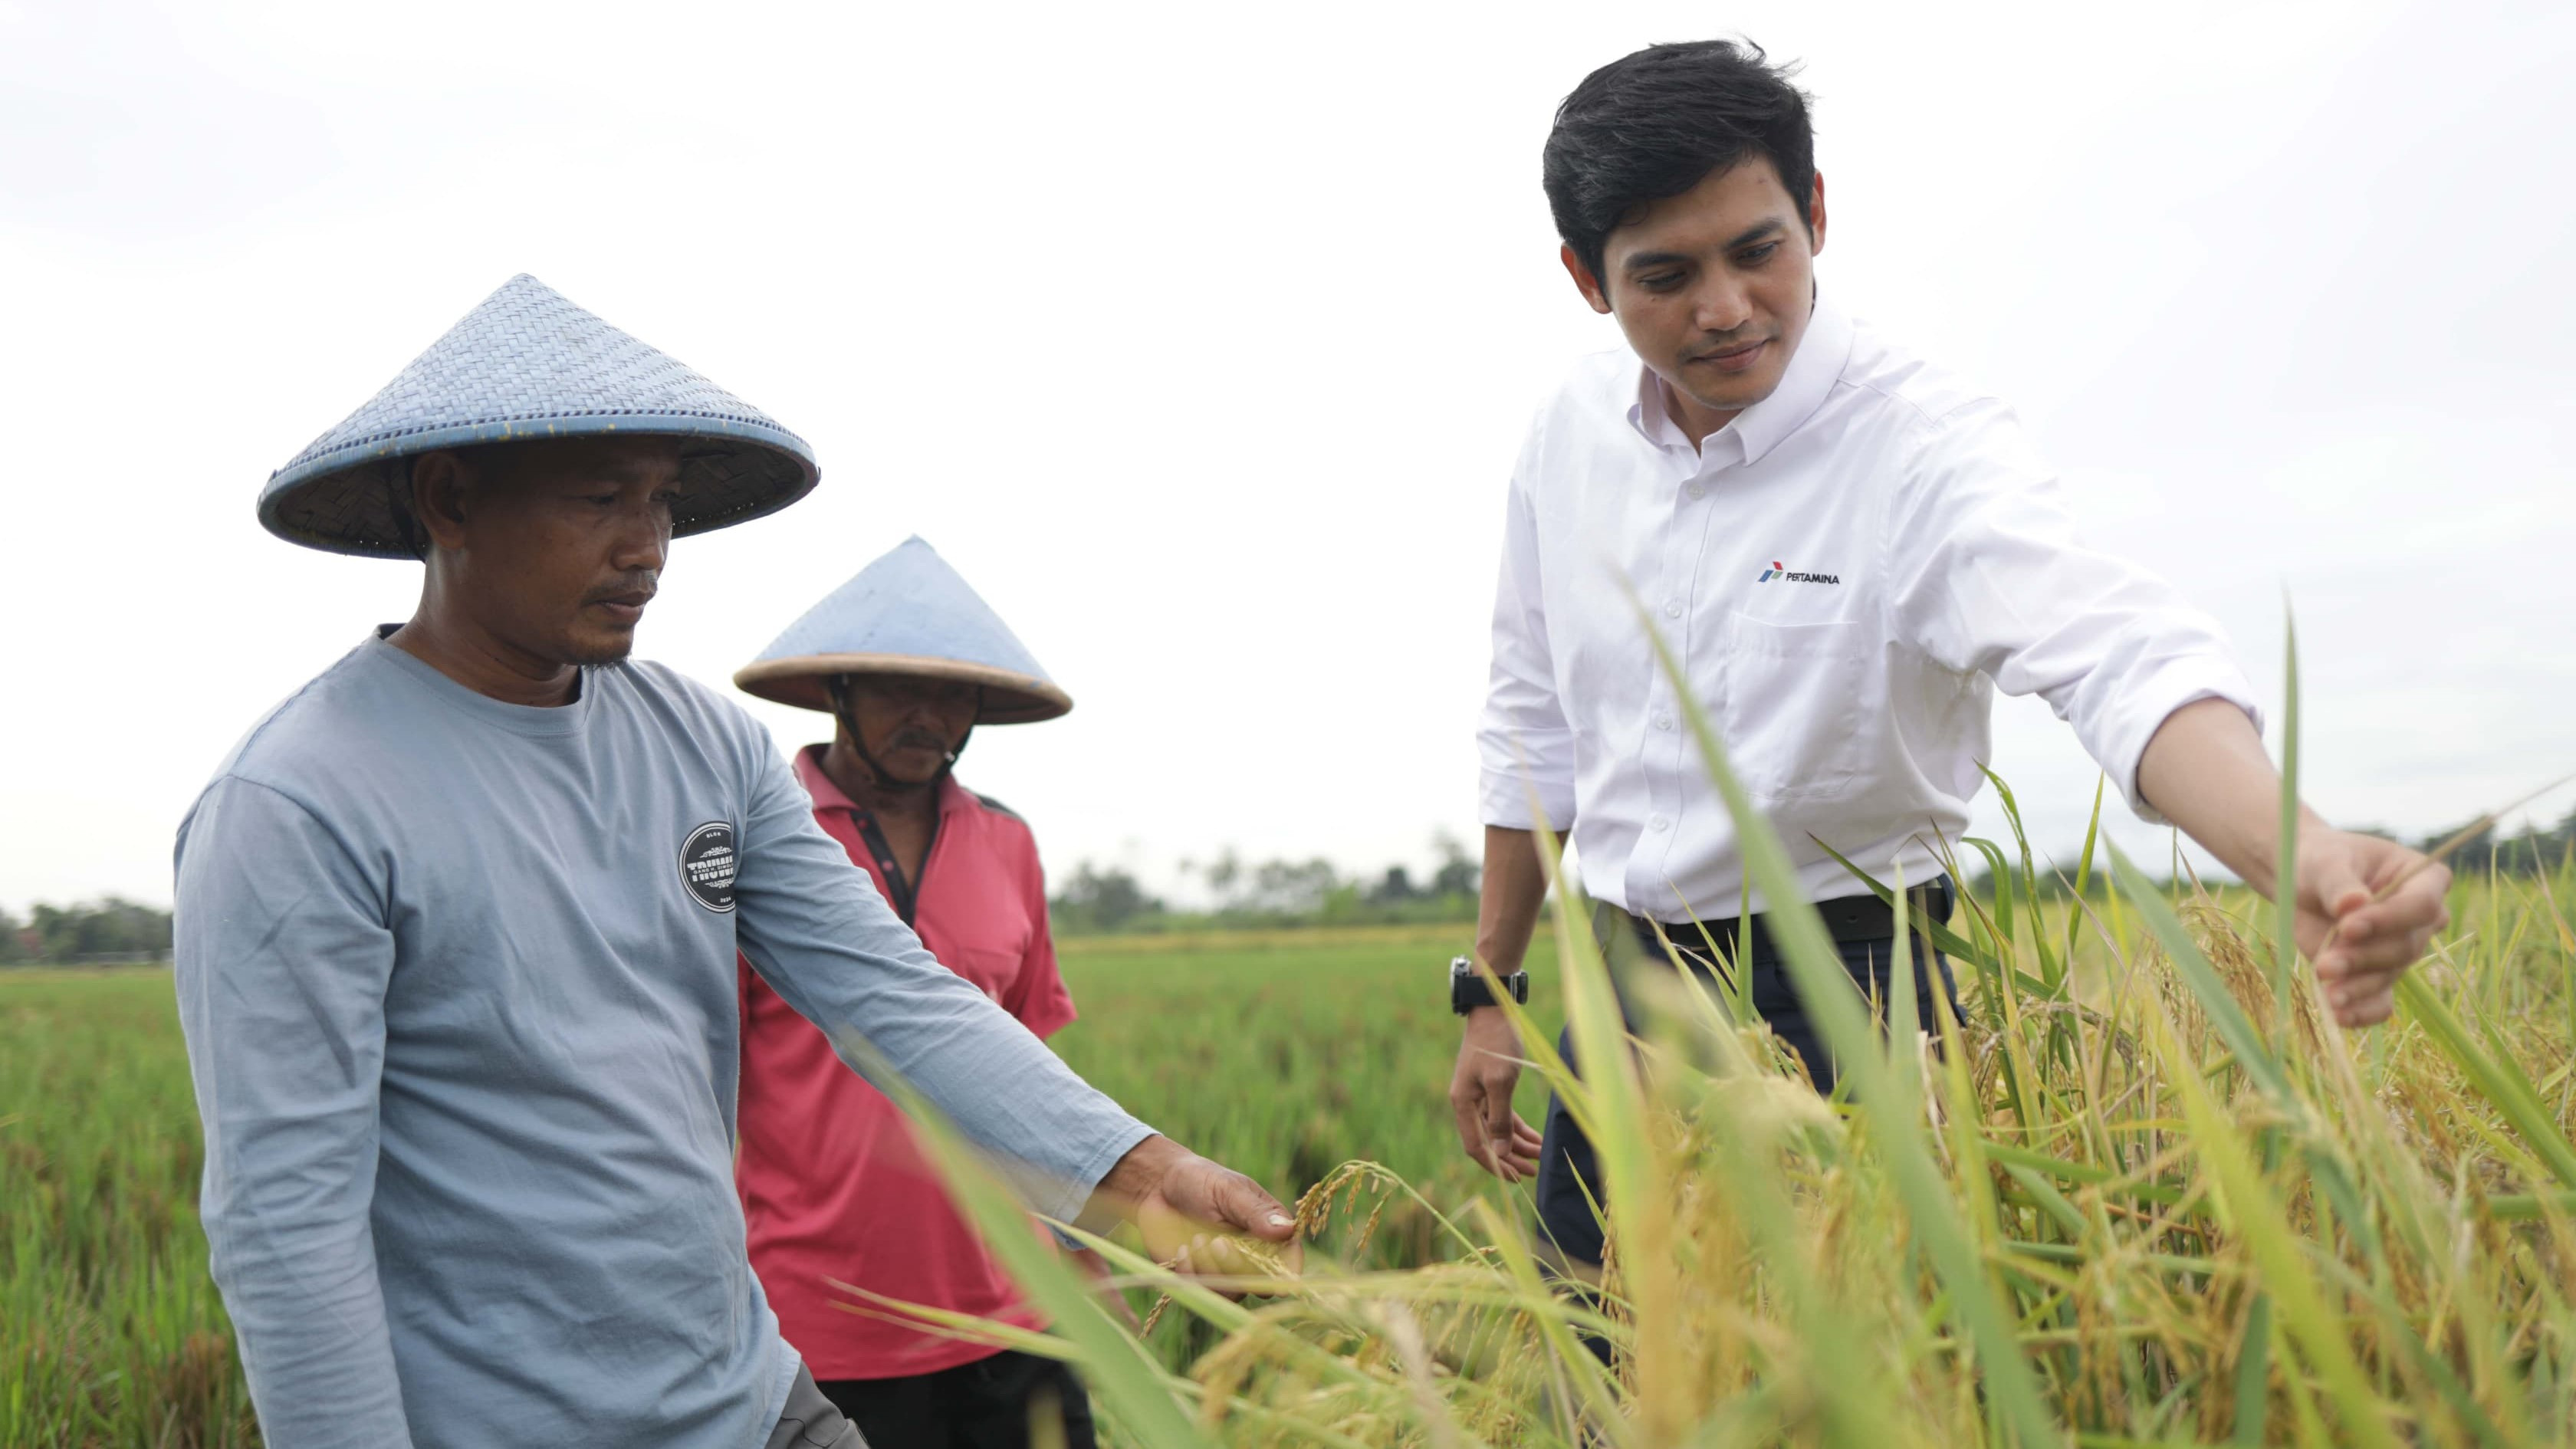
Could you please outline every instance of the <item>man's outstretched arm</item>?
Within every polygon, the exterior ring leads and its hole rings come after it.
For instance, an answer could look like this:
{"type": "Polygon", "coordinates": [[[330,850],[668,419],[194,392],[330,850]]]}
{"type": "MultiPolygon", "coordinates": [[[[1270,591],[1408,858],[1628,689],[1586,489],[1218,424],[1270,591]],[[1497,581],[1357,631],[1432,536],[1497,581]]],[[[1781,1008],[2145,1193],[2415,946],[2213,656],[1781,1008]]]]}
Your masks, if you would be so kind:
{"type": "Polygon", "coordinates": [[[1017,1019],[931,956],[842,849],[814,823],[810,800],[774,753],[768,753],[744,825],[743,865],[737,880],[737,932],[743,954],[792,1007],[822,1028],[854,1067],[891,1069],[1008,1167],[1036,1210],[1052,1218],[1098,1222],[1104,1208],[1137,1218],[1158,1256],[1170,1256],[1203,1229],[1237,1232],[1280,1243],[1293,1235],[1293,1218],[1254,1181],[1162,1138],[1076,1075],[1017,1019]]]}
{"type": "Polygon", "coordinates": [[[2277,881],[2280,781],[2248,716],[2225,700],[2205,699],[2175,710],[2151,737],[2139,766],[2137,784],[2142,798],[2268,899],[2284,888],[2295,890],[2298,947],[2313,963],[2338,1020],[2347,1027],[2375,1025],[2390,1016],[2396,983],[2449,920],[2445,900],[2451,879],[2449,870],[2394,842],[2335,829],[2301,806],[2295,880],[2286,887],[2277,881]],[[2385,900],[2373,899],[2396,883],[2385,900]]]}
{"type": "MultiPolygon", "coordinates": [[[[1888,521],[1893,580],[1888,607],[1900,631],[1936,661],[1962,675],[1983,672],[2008,694],[2040,694],[2071,726],[2131,804],[2173,822],[2256,888],[2270,895],[2276,869],[2280,783],[2260,745],[2250,688],[2216,625],[2159,577],[2082,542],[2062,489],[2008,409],[1986,401],[1961,407],[1926,432],[1888,521]]],[[[2369,898],[2416,867],[2423,857],[2401,846],[2333,829],[2303,814],[2295,891],[2299,945],[2316,965],[2339,1021],[2360,1026],[2386,1019],[2395,982],[2442,924],[2447,872],[2424,869],[2375,907],[2369,898]]]]}

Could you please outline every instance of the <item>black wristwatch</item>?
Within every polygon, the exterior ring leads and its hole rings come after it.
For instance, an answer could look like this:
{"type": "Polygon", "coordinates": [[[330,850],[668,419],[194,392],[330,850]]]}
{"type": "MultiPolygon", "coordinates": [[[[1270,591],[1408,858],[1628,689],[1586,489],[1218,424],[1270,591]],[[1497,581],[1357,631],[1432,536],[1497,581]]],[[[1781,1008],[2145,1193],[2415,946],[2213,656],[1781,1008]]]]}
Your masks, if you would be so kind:
{"type": "MultiPolygon", "coordinates": [[[[1495,1005],[1496,1001],[1491,986],[1485,978],[1477,973],[1472,957],[1461,955],[1452,959],[1449,976],[1450,1003],[1454,1014],[1464,1016],[1475,1008],[1495,1005]]],[[[1526,1004],[1528,993],[1528,974],[1524,969],[1499,978],[1516,1003],[1526,1004]]]]}

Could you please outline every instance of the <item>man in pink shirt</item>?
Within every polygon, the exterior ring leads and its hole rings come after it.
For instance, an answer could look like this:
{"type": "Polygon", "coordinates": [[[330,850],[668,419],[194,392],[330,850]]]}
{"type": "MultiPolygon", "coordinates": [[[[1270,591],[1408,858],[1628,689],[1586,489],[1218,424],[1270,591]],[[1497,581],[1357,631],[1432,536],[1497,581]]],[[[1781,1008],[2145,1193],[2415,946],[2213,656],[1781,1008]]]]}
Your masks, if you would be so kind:
{"type": "MultiPolygon", "coordinates": [[[[1083,1388],[1060,1362],[932,1333],[833,1284],[1034,1329],[1046,1327],[955,1208],[892,1101],[843,1066],[826,1038],[747,967],[739,974],[743,1023],[738,1177],[751,1257],[787,1340],[801,1352],[823,1391],[876,1446],[1025,1446],[1033,1414],[1062,1417],[1068,1447],[1086,1449],[1095,1441],[1083,1388]]],[[[824,831],[841,843],[935,956],[1044,1038],[1076,1016],[1055,964],[1040,864],[1029,827],[1014,813],[958,783],[951,768],[975,725],[1053,719],[1072,703],[963,579],[917,536],[876,561],[807,614],[734,680],[759,697],[831,713],[835,738],[799,751],[793,763],[824,831]]]]}

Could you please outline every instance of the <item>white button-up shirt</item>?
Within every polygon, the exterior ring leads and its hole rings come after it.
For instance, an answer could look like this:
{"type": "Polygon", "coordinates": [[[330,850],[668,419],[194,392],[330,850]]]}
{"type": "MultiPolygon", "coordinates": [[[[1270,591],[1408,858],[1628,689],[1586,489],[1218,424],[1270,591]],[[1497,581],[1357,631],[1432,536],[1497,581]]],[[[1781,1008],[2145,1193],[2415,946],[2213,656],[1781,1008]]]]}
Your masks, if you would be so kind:
{"type": "Polygon", "coordinates": [[[1638,620],[1639,605],[1666,638],[1750,795],[1785,840],[1811,900],[1862,893],[1819,840],[1882,880],[1928,881],[1940,868],[1933,833],[1956,840],[1989,757],[1992,690],[2044,696],[2142,816],[2135,776],[2148,739],[2174,709],[2221,696],[2254,713],[2251,691],[2216,625],[2148,571],[2080,543],[2059,486],[2007,406],[1895,347],[1821,298],[1776,391],[1694,448],[1669,417],[1662,383],[1625,350],[1587,358],[1537,419],[1512,477],[1487,701],[1479,727],[1484,822],[1571,828],[1587,893],[1665,921],[1730,916],[1747,907],[1736,833],[1638,620]]]}

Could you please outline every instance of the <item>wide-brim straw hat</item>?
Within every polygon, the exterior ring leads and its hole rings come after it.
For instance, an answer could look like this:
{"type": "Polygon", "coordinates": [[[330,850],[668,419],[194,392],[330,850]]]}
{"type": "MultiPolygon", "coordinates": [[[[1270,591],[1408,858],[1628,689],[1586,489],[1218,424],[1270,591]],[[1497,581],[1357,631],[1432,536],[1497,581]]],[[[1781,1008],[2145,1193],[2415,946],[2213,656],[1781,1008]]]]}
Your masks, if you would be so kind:
{"type": "Polygon", "coordinates": [[[523,273],[501,286],[409,365],[382,391],[271,476],[259,496],[258,515],[265,528],[289,541],[338,553],[417,559],[425,549],[408,523],[406,459],[431,451],[482,444],[607,435],[684,438],[675,536],[741,523],[789,505],[812,488],[820,475],[810,446],[768,416],[661,352],[596,317],[523,273]]]}
{"type": "Polygon", "coordinates": [[[972,683],[984,692],[979,724],[1023,723],[1059,717],[1073,704],[993,610],[931,546],[916,535],[870,564],[788,628],[755,661],[734,674],[734,683],[747,693],[783,704],[828,712],[833,709],[828,682],[837,675],[894,674],[972,683]]]}

